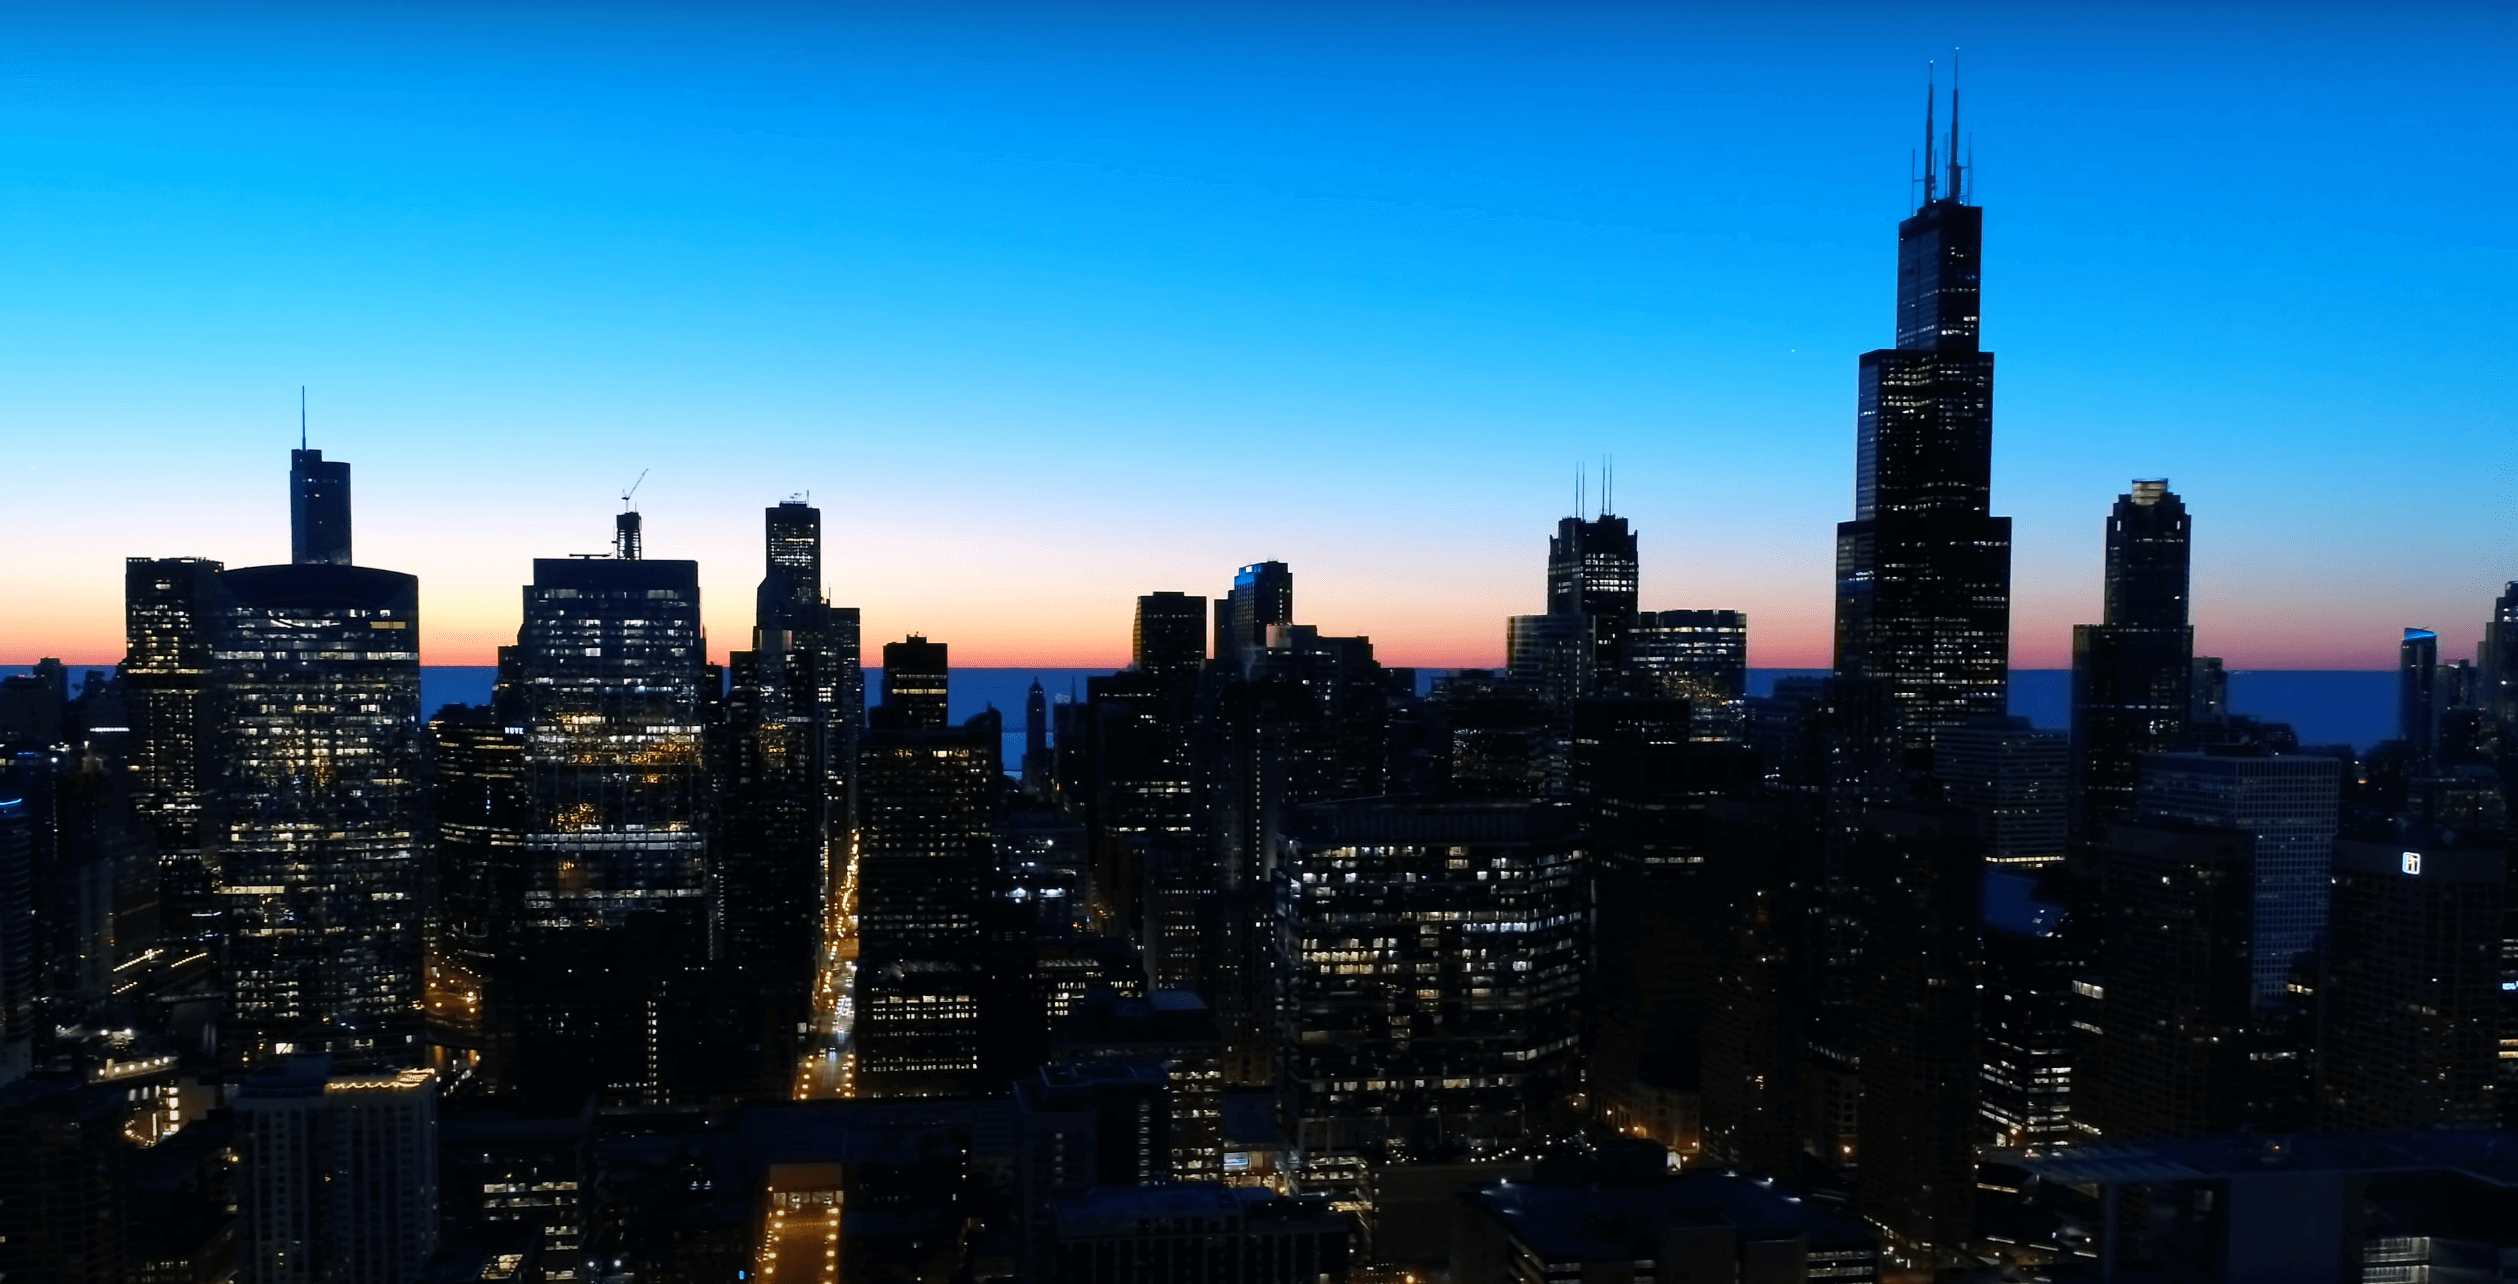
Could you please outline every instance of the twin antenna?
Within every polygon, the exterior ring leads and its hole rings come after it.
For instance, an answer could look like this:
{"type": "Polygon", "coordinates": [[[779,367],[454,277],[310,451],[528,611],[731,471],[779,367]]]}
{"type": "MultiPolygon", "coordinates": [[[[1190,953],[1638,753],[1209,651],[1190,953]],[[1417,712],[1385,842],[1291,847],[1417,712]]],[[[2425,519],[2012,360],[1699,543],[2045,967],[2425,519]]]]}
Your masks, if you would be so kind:
{"type": "MultiPolygon", "coordinates": [[[[1613,513],[1614,456],[1604,456],[1602,491],[1598,516],[1605,517],[1613,513]]],[[[1585,509],[1588,476],[1586,467],[1578,464],[1576,469],[1574,514],[1578,520],[1585,509]]]]}
{"type": "MultiPolygon", "coordinates": [[[[1966,162],[1960,161],[1960,109],[1957,53],[1954,49],[1950,121],[1945,155],[1936,155],[1937,142],[1934,115],[1937,98],[1936,65],[1928,60],[1926,111],[1922,157],[1922,205],[1929,205],[1939,199],[1962,202],[1971,194],[1966,184],[1966,175],[1973,170],[1971,137],[1966,162]],[[1946,192],[1938,180],[1942,163],[1947,169],[1946,192]]],[[[1910,184],[1914,181],[1910,156],[1910,184]]]]}

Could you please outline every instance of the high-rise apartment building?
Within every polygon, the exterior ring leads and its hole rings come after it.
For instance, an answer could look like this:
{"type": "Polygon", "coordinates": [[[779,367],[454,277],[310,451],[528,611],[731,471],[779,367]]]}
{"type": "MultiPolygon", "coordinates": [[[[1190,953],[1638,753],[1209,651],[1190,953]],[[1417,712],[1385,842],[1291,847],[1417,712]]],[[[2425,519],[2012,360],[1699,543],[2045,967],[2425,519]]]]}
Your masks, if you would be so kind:
{"type": "Polygon", "coordinates": [[[2093,842],[2104,836],[2104,826],[2131,814],[2142,755],[2176,749],[2189,720],[2192,699],[2193,643],[2189,615],[2191,522],[2185,506],[2164,480],[2134,480],[2128,493],[2118,497],[2107,524],[2103,622],[2074,628],[2072,752],[2075,825],[2079,834],[2093,842]]]}
{"type": "Polygon", "coordinates": [[[248,1077],[236,1092],[239,1275],[251,1284],[409,1284],[420,1277],[439,1241],[437,1086],[433,1071],[415,1069],[377,1074],[339,1071],[322,1056],[297,1057],[248,1077]]]}
{"type": "Polygon", "coordinates": [[[1854,520],[1839,525],[1837,539],[1836,672],[1840,677],[1878,681],[1902,723],[1907,745],[1922,748],[1934,729],[2006,712],[2010,589],[2010,520],[1989,515],[1994,356],[1980,347],[1981,208],[1968,203],[1956,146],[1955,97],[1947,181],[1940,187],[1927,123],[1924,204],[1899,226],[1897,345],[1861,357],[1854,520]]]}
{"type": "Polygon", "coordinates": [[[416,1058],[423,922],[417,581],[409,575],[348,565],[347,465],[334,462],[316,476],[315,493],[295,505],[298,563],[218,572],[210,620],[215,739],[202,851],[214,902],[224,914],[224,972],[231,999],[221,1038],[229,1060],[243,1065],[306,1050],[408,1065],[416,1058]]]}

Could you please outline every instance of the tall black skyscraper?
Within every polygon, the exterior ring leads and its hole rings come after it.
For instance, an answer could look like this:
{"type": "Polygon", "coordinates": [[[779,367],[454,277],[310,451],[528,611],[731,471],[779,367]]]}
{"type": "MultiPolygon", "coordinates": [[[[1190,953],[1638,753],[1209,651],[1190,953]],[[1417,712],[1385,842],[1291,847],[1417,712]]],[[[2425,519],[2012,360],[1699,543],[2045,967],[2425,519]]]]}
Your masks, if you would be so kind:
{"type": "MultiPolygon", "coordinates": [[[[1855,518],[1838,526],[1836,670],[1840,677],[1876,681],[1902,719],[1906,744],[1924,746],[1933,729],[2006,712],[2010,579],[2010,521],[1988,515],[1994,357],[1980,347],[1979,316],[1982,210],[1967,203],[1961,165],[1952,154],[1945,187],[1938,181],[1928,114],[1924,204],[1899,227],[1897,346],[1861,356],[1855,518]]],[[[1958,136],[1953,96],[1952,149],[1958,136]]]]}
{"type": "Polygon", "coordinates": [[[1206,660],[1207,599],[1179,592],[1158,592],[1138,597],[1132,640],[1132,665],[1141,672],[1161,674],[1197,672],[1206,660]]]}
{"type": "Polygon", "coordinates": [[[2478,684],[2476,702],[2495,716],[2506,720],[2518,715],[2518,581],[2508,581],[2495,603],[2491,618],[2487,621],[2478,651],[2478,684]]]}
{"type": "Polygon", "coordinates": [[[914,633],[902,641],[886,643],[883,648],[882,704],[875,714],[877,724],[889,728],[942,729],[949,724],[949,667],[948,644],[931,641],[914,633]]]}
{"type": "Polygon", "coordinates": [[[2105,825],[2131,814],[2141,755],[2175,749],[2189,719],[2193,650],[2189,613],[2190,519],[2183,503],[2163,480],[2135,480],[2115,504],[2107,525],[2103,623],[2076,627],[2074,637],[2073,787],[2076,833],[2087,842],[2103,839],[2105,825]]]}
{"type": "Polygon", "coordinates": [[[201,860],[203,807],[207,803],[214,709],[211,692],[212,619],[220,563],[205,558],[131,558],[126,561],[126,655],[121,671],[134,729],[134,800],[156,834],[161,918],[166,931],[186,936],[204,929],[210,908],[208,876],[201,860]]]}
{"type": "Polygon", "coordinates": [[[1620,671],[1628,629],[1638,618],[1639,562],[1637,537],[1624,518],[1604,512],[1592,520],[1570,517],[1560,520],[1557,534],[1550,539],[1548,566],[1548,612],[1553,615],[1575,615],[1583,618],[1593,674],[1610,675],[1620,671]]]}
{"type": "Polygon", "coordinates": [[[324,461],[321,450],[301,449],[292,452],[291,486],[292,560],[294,564],[352,565],[350,464],[342,461],[324,461]]]}

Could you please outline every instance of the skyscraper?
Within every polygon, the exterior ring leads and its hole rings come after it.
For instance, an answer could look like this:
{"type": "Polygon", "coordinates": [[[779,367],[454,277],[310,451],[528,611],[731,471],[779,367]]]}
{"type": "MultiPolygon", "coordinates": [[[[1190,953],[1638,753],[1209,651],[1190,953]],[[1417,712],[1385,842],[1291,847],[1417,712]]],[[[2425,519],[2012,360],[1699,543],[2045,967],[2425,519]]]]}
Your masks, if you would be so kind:
{"type": "Polygon", "coordinates": [[[2105,824],[2125,818],[2132,811],[2141,755],[2175,749],[2186,727],[2192,698],[2193,644],[2188,615],[2191,522],[2182,502],[2163,480],[2137,480],[2117,499],[2107,525],[2103,622],[2074,628],[2072,748],[2075,831],[2091,842],[2103,837],[2105,824]]]}
{"type": "Polygon", "coordinates": [[[1843,678],[1877,680],[1903,721],[1902,737],[1909,748],[1922,748],[1933,729],[2006,712],[2010,584],[2010,520],[1988,514],[1994,358],[1979,345],[1982,209],[1966,203],[1954,98],[1947,185],[1939,187],[1927,115],[1924,204],[1900,225],[1896,347],[1865,353],[1860,360],[1855,517],[1837,528],[1836,673],[1843,678]]]}
{"type": "Polygon", "coordinates": [[[884,705],[874,710],[860,751],[855,1092],[865,1096],[948,1095],[975,1090],[982,1081],[982,1004],[990,987],[981,958],[996,852],[996,813],[1001,785],[1001,723],[993,709],[954,729],[943,724],[949,694],[945,645],[914,636],[885,646],[884,705]]]}
{"type": "Polygon", "coordinates": [[[240,1145],[238,1254],[243,1278],[253,1284],[407,1284],[419,1278],[439,1240],[438,1146],[435,1075],[419,1068],[382,1075],[337,1073],[329,1058],[305,1055],[263,1071],[240,1084],[235,1101],[240,1145]]]}
{"type": "Polygon", "coordinates": [[[214,726],[211,695],[212,627],[220,563],[203,558],[131,558],[125,562],[126,654],[121,670],[133,723],[135,801],[154,831],[159,862],[161,917],[167,931],[181,936],[202,932],[211,908],[208,877],[201,861],[202,827],[214,726]]]}
{"type": "Polygon", "coordinates": [[[2332,928],[2324,950],[2318,1066],[2319,1125],[2338,1130],[2493,1127],[2500,1119],[2498,1065],[2506,1044],[2503,944],[2509,860],[2499,847],[2340,841],[2335,848],[2332,928]]]}
{"type": "Polygon", "coordinates": [[[347,464],[332,463],[293,507],[294,565],[237,568],[217,574],[211,622],[216,741],[203,857],[212,895],[226,916],[225,972],[231,999],[223,1041],[230,1060],[247,1065],[298,1050],[409,1064],[417,1054],[422,922],[417,581],[409,575],[348,565],[347,464]]]}
{"type": "Polygon", "coordinates": [[[291,486],[292,564],[352,565],[351,472],[348,462],[323,460],[322,451],[302,448],[292,452],[291,486]]]}
{"type": "Polygon", "coordinates": [[[2478,678],[2477,703],[2503,722],[2518,716],[2518,581],[2509,581],[2495,602],[2492,615],[2486,623],[2478,654],[2478,678]]]}
{"type": "Polygon", "coordinates": [[[2400,644],[2397,725],[2397,735],[2418,762],[2428,765],[2437,746],[2438,696],[2438,641],[2436,633],[2427,629],[2407,627],[2400,644]]]}
{"type": "Polygon", "coordinates": [[[2146,823],[2171,822],[2245,834],[2254,840],[2247,873],[2250,898],[2247,939],[2255,1002],[2268,1008],[2283,1001],[2292,962],[2313,947],[2327,926],[2331,853],[2338,828],[2340,764],[2335,758],[2309,754],[2233,755],[2182,752],[2147,756],[2142,762],[2136,814],[2146,823]]]}
{"type": "Polygon", "coordinates": [[[1132,665],[1141,672],[1160,674],[1198,671],[1206,659],[1207,600],[1202,597],[1167,590],[1138,597],[1132,639],[1132,665]]]}
{"type": "Polygon", "coordinates": [[[1257,655],[1269,646],[1269,626],[1293,622],[1293,579],[1289,566],[1283,562],[1267,561],[1243,566],[1236,574],[1229,597],[1218,605],[1216,616],[1217,658],[1231,660],[1246,670],[1257,655]]]}
{"type": "Polygon", "coordinates": [[[1603,512],[1595,518],[1565,517],[1550,540],[1547,570],[1548,614],[1580,617],[1590,654],[1589,669],[1598,676],[1620,672],[1630,626],[1637,622],[1639,587],[1638,542],[1626,519],[1603,512]]]}

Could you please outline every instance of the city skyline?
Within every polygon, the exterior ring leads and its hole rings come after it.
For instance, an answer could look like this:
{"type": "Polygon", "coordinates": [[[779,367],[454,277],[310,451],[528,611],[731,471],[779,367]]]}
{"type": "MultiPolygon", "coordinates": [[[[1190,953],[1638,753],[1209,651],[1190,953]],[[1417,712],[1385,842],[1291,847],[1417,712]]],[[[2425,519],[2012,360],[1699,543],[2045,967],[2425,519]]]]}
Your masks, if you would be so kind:
{"type": "Polygon", "coordinates": [[[2515,474],[2489,375],[2508,338],[2501,177],[2458,165],[2509,113],[2437,69],[2492,46],[2499,19],[2445,14],[2398,53],[2366,53],[2350,14],[2309,15],[2267,34],[2238,14],[2189,16],[2171,43],[2056,20],[1960,15],[1929,34],[1825,8],[1755,22],[1601,9],[1576,22],[1226,11],[1162,20],[1078,13],[1054,32],[1012,13],[720,26],[659,14],[572,45],[567,12],[436,26],[350,18],[214,32],[167,14],[116,35],[69,14],[20,14],[15,43],[63,74],[16,84],[25,197],[0,217],[23,277],[3,413],[22,427],[7,532],[110,531],[7,571],[0,648],[94,665],[119,658],[118,560],[133,555],[285,561],[266,460],[294,444],[292,393],[311,384],[311,445],[360,466],[361,561],[420,577],[428,664],[483,664],[513,629],[531,559],[603,548],[615,495],[641,473],[654,555],[698,560],[712,660],[745,644],[754,509],[805,492],[829,514],[830,588],[876,638],[923,631],[974,665],[1117,666],[1133,597],[1151,586],[1216,596],[1232,567],[1275,558],[1301,570],[1308,615],[1406,665],[1500,664],[1504,618],[1544,606],[1530,551],[1568,507],[1575,469],[1613,455],[1641,551],[1643,608],[1747,610],[1755,666],[1828,664],[1832,523],[1847,507],[1854,353],[1887,341],[1883,219],[1911,206],[1899,169],[1925,60],[1960,43],[1994,249],[1987,344],[2007,353],[1993,502],[2018,522],[2011,652],[2020,668],[2061,668],[2099,599],[2099,514],[2131,477],[2168,477],[2195,505],[2195,645],[2239,668],[2386,668],[2403,625],[2440,629],[2444,656],[2472,653],[2472,586],[2502,579],[2515,474]],[[2299,161],[2372,154],[2422,178],[2422,237],[2387,238],[2398,198],[2299,161]],[[2373,112],[2332,97],[2347,61],[2373,112]],[[2322,357],[2346,328],[2366,362],[2322,357]],[[111,439],[113,485],[83,484],[111,439]],[[117,78],[70,74],[111,55],[117,78]]]}

